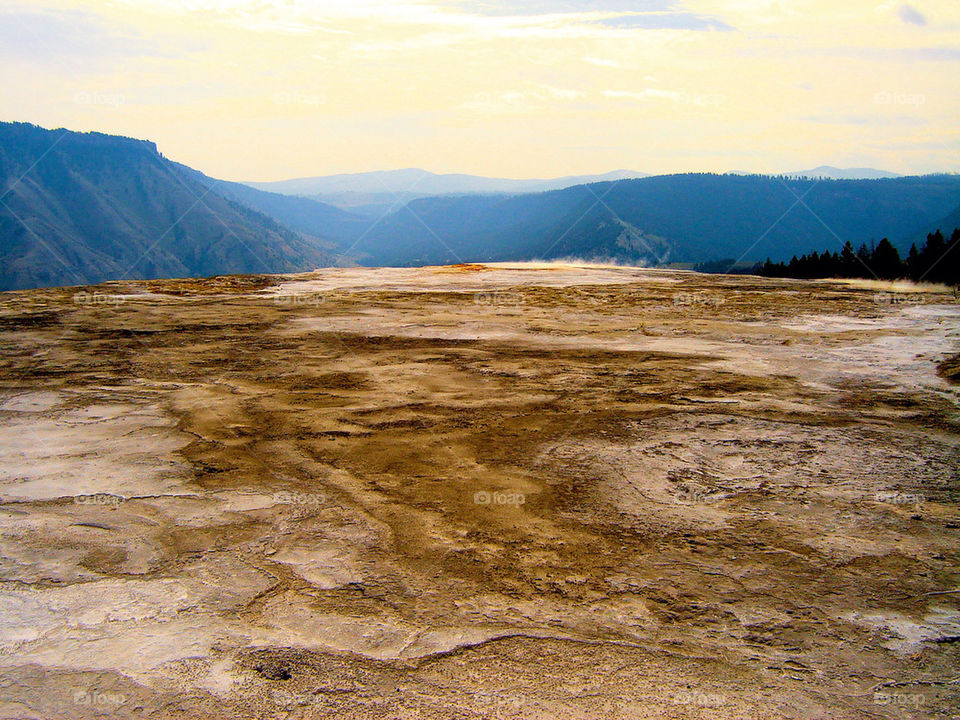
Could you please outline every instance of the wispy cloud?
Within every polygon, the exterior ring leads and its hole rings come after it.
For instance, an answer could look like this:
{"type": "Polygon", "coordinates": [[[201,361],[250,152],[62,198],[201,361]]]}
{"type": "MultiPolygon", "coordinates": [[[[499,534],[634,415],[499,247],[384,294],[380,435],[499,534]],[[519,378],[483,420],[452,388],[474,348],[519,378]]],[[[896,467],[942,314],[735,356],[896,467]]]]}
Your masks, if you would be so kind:
{"type": "Polygon", "coordinates": [[[655,12],[651,13],[627,13],[599,19],[596,22],[602,25],[615,28],[655,30],[712,30],[731,31],[733,27],[719,19],[681,12],[655,12]]]}
{"type": "Polygon", "coordinates": [[[921,26],[927,25],[926,17],[909,4],[902,4],[898,10],[898,16],[903,22],[921,26]]]}
{"type": "Polygon", "coordinates": [[[0,57],[8,61],[21,61],[33,64],[55,65],[67,73],[104,69],[121,59],[142,56],[169,57],[200,48],[195,40],[185,41],[181,38],[145,35],[136,28],[107,22],[101,15],[74,9],[59,11],[49,8],[14,5],[0,8],[0,57]]]}

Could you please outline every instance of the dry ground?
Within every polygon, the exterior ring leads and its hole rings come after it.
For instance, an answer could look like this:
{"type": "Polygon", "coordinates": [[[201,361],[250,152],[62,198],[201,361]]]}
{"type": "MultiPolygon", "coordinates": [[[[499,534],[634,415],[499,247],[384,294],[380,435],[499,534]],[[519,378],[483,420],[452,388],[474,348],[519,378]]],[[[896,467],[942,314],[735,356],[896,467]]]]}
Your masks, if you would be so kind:
{"type": "Polygon", "coordinates": [[[305,275],[127,283],[0,294],[0,718],[41,718],[948,718],[960,716],[960,394],[954,384],[960,340],[960,307],[946,291],[836,282],[810,283],[604,267],[465,266],[419,270],[334,270],[305,275]]]}

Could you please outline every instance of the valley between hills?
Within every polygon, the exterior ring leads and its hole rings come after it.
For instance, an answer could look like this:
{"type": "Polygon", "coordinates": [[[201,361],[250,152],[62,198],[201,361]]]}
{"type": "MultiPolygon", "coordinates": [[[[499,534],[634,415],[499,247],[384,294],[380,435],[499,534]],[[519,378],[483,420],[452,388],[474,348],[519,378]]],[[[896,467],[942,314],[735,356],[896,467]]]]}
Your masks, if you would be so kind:
{"type": "Polygon", "coordinates": [[[311,273],[114,282],[95,286],[25,290],[0,294],[0,718],[664,718],[769,719],[948,718],[960,716],[960,302],[943,287],[840,281],[808,282],[606,266],[480,264],[414,269],[329,269],[311,273]]]}

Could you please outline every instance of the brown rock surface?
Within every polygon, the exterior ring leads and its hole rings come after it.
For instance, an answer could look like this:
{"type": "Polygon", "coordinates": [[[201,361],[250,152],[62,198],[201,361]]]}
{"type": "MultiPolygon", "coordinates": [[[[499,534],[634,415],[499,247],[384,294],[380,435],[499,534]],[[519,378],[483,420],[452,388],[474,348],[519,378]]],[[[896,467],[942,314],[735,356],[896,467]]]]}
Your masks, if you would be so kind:
{"type": "Polygon", "coordinates": [[[960,390],[938,375],[938,365],[960,349],[960,305],[933,287],[891,294],[869,283],[801,282],[607,267],[471,266],[414,270],[339,269],[295,276],[137,282],[0,294],[0,718],[948,718],[960,715],[960,390]]]}

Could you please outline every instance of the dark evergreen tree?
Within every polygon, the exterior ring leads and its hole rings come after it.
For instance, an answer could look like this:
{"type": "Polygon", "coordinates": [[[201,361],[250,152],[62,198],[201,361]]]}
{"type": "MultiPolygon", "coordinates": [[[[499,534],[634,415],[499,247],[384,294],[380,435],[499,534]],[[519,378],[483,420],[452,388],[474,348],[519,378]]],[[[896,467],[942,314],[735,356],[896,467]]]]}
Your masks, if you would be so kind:
{"type": "Polygon", "coordinates": [[[909,251],[906,261],[906,270],[908,275],[911,279],[916,280],[919,278],[920,270],[920,257],[915,243],[913,243],[909,251]]]}
{"type": "Polygon", "coordinates": [[[873,250],[869,264],[871,269],[879,278],[886,279],[895,279],[901,277],[904,273],[903,264],[897,250],[887,238],[883,238],[877,246],[873,250]]]}
{"type": "Polygon", "coordinates": [[[922,281],[937,282],[937,277],[938,273],[936,269],[946,250],[946,243],[940,228],[936,232],[928,234],[926,243],[920,252],[920,273],[917,279],[922,281]]]}
{"type": "Polygon", "coordinates": [[[858,267],[862,267],[859,262],[850,241],[847,241],[842,249],[840,257],[840,277],[853,277],[858,267]]]}
{"type": "Polygon", "coordinates": [[[953,285],[960,285],[960,227],[953,231],[950,240],[943,252],[930,271],[930,277],[933,281],[953,285]]]}

